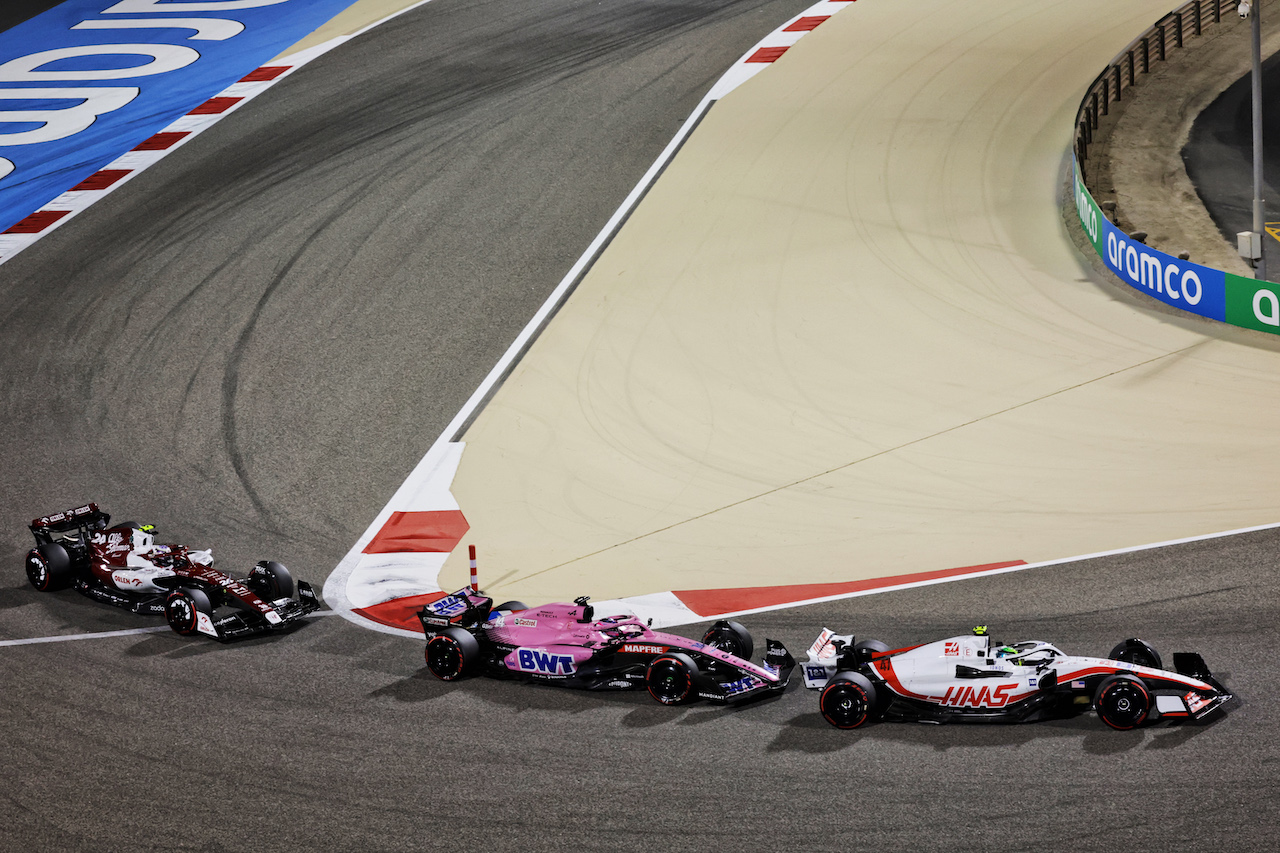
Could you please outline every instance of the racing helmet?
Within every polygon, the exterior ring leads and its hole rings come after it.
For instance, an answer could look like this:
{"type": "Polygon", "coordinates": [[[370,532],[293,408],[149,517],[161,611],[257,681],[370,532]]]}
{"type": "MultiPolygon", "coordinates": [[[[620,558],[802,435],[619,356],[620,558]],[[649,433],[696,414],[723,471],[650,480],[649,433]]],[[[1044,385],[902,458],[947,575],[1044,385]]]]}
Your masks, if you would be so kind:
{"type": "Polygon", "coordinates": [[[131,536],[130,551],[137,553],[144,553],[151,550],[154,546],[154,526],[150,525],[143,525],[132,529],[131,536]]]}

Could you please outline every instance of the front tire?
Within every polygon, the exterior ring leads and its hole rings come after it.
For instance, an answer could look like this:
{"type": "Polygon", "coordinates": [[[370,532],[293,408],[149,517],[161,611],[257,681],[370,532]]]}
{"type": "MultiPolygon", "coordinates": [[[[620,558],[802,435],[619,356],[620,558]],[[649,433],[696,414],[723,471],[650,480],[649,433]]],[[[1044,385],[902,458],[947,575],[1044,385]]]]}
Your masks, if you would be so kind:
{"type": "Polygon", "coordinates": [[[428,669],[438,678],[444,681],[454,681],[473,671],[479,660],[480,648],[478,640],[466,630],[450,626],[428,639],[425,651],[425,658],[428,669]]]}
{"type": "Polygon", "coordinates": [[[1146,718],[1152,705],[1152,697],[1146,686],[1140,679],[1126,673],[1116,673],[1104,679],[1100,685],[1094,699],[1095,710],[1104,723],[1116,730],[1125,731],[1137,728],[1146,718]]]}
{"type": "Polygon", "coordinates": [[[832,677],[822,691],[819,703],[823,717],[832,725],[841,729],[853,729],[861,726],[873,718],[877,699],[875,686],[859,672],[841,672],[832,677]]]}
{"type": "Polygon", "coordinates": [[[212,608],[209,598],[202,590],[182,587],[170,593],[165,602],[165,613],[167,622],[176,633],[182,636],[189,636],[198,632],[200,614],[211,616],[212,608]]]}
{"type": "Polygon", "coordinates": [[[295,584],[288,569],[282,564],[276,561],[268,561],[264,560],[257,563],[251,575],[256,581],[257,587],[268,601],[275,601],[281,598],[292,598],[295,590],[295,584]]]}
{"type": "Polygon", "coordinates": [[[719,620],[710,627],[704,635],[702,642],[706,645],[715,647],[729,654],[749,661],[754,650],[753,640],[746,628],[736,621],[724,620],[719,620]]]}
{"type": "Polygon", "coordinates": [[[1113,648],[1108,656],[1111,659],[1156,669],[1163,669],[1161,657],[1151,645],[1138,638],[1130,638],[1118,644],[1113,648]]]}
{"type": "Polygon", "coordinates": [[[72,574],[70,556],[64,547],[57,543],[45,543],[32,550],[27,554],[25,566],[29,581],[34,588],[43,592],[64,588],[70,583],[72,574]]]}
{"type": "Polygon", "coordinates": [[[646,685],[651,696],[657,701],[665,705],[677,705],[685,703],[692,698],[698,670],[697,666],[691,658],[681,653],[668,653],[656,657],[649,665],[646,671],[646,685]]]}

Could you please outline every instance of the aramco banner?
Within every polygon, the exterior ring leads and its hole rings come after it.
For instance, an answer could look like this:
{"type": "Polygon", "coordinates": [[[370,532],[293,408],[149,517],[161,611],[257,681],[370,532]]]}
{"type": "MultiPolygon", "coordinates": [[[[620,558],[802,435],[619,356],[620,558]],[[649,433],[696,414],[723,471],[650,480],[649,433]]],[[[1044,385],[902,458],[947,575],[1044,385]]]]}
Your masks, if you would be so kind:
{"type": "Polygon", "coordinates": [[[292,46],[354,2],[350,0],[64,0],[59,5],[0,34],[0,233],[161,129],[292,46]]]}
{"type": "Polygon", "coordinates": [[[1247,328],[1280,334],[1280,285],[1246,278],[1172,257],[1131,239],[1104,216],[1083,183],[1078,167],[1073,160],[1075,202],[1082,227],[1098,254],[1113,273],[1130,286],[1174,307],[1212,319],[1247,328]]]}

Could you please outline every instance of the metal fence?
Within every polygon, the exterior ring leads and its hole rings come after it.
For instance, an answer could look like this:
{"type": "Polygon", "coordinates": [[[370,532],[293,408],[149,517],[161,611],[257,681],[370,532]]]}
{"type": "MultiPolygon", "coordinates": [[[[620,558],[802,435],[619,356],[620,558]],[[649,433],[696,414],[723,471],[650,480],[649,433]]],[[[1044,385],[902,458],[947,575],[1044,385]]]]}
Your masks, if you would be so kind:
{"type": "Polygon", "coordinates": [[[1194,0],[1168,13],[1135,39],[1111,61],[1087,89],[1076,114],[1075,153],[1082,175],[1087,178],[1088,151],[1101,117],[1109,114],[1113,102],[1121,102],[1128,91],[1138,84],[1139,74],[1149,73],[1153,62],[1166,60],[1169,51],[1183,46],[1185,39],[1200,35],[1206,28],[1237,16],[1238,0],[1194,0]]]}

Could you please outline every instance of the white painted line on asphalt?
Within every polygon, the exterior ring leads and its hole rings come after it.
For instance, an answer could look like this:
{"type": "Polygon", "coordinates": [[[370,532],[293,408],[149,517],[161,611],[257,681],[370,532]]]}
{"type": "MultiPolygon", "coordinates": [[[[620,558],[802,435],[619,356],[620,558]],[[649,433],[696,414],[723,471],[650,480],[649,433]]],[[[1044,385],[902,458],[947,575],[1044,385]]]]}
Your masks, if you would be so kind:
{"type": "MultiPolygon", "coordinates": [[[[800,607],[858,597],[882,594],[920,587],[968,580],[976,578],[1086,561],[1138,552],[1280,528],[1280,522],[1261,525],[1110,550],[1007,567],[979,571],[947,577],[905,583],[749,609],[705,616],[688,611],[689,615],[684,621],[674,621],[677,617],[672,607],[662,612],[656,611],[655,626],[672,627],[678,625],[800,607]]],[[[643,618],[651,612],[642,605],[633,609],[643,618]]],[[[606,602],[611,605],[628,606],[629,599],[606,602]]]]}
{"type": "MultiPolygon", "coordinates": [[[[42,644],[80,640],[100,639],[154,633],[168,632],[172,629],[167,625],[99,632],[4,640],[0,640],[0,647],[42,644]]],[[[325,610],[307,614],[304,618],[313,618],[325,616],[337,615],[337,611],[325,610]]]]}
{"type": "Polygon", "coordinates": [[[6,640],[0,641],[0,646],[14,646],[40,644],[80,640],[108,638],[170,631],[169,625],[101,632],[6,640]]]}

